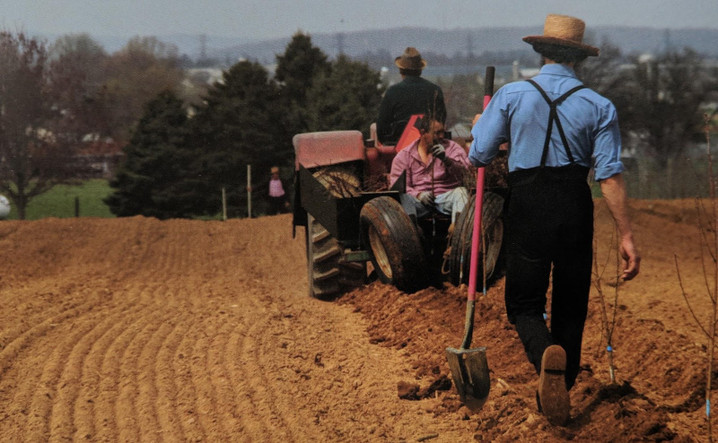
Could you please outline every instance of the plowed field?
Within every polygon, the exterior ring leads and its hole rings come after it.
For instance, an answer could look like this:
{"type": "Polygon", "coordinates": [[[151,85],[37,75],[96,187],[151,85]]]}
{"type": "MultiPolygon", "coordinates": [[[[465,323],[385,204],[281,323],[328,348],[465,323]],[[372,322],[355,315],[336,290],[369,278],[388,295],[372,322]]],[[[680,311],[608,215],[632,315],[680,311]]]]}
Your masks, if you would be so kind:
{"type": "Polygon", "coordinates": [[[708,341],[698,322],[706,327],[712,308],[707,288],[713,289],[712,258],[701,250],[700,226],[694,201],[635,201],[631,203],[637,241],[644,260],[640,277],[616,287],[609,282],[616,268],[615,255],[607,249],[615,232],[606,210],[598,200],[596,216],[598,271],[604,274],[601,293],[593,290],[580,376],[571,394],[571,419],[567,427],[552,427],[535,408],[536,377],[503,309],[503,280],[499,280],[478,303],[473,344],[486,346],[492,381],[490,396],[481,411],[471,411],[462,405],[451,385],[444,348],[459,345],[463,334],[466,287],[431,288],[409,295],[375,281],[330,303],[308,298],[303,229],[293,239],[290,215],[214,222],[141,218],[101,219],[90,218],[0,222],[0,441],[245,441],[249,442],[382,441],[598,441],[707,440],[705,401],[708,341]],[[612,333],[616,381],[611,384],[602,309],[604,302],[612,333]],[[693,309],[692,314],[682,294],[681,283],[693,309]]]}

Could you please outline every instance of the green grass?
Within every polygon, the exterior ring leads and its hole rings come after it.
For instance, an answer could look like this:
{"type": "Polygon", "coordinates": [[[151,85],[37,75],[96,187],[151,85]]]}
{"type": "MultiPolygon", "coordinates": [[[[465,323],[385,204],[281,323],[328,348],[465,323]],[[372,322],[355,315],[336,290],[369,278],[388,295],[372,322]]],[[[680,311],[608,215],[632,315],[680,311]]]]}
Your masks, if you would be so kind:
{"type": "MultiPolygon", "coordinates": [[[[36,220],[49,217],[68,218],[76,216],[76,199],[79,204],[79,217],[102,217],[111,218],[115,217],[110,211],[108,206],[101,201],[112,192],[107,180],[93,179],[74,185],[57,185],[47,192],[32,199],[27,207],[26,220],[36,220]]],[[[8,219],[18,219],[17,208],[13,205],[8,219]]]]}

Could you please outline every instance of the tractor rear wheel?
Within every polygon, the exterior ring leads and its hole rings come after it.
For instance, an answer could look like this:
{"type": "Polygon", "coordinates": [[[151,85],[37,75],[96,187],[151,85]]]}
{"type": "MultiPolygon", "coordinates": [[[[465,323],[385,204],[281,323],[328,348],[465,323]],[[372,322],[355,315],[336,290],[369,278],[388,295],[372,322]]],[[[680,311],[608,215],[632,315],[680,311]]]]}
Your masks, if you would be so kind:
{"type": "MultiPolygon", "coordinates": [[[[334,236],[310,214],[307,214],[306,244],[308,276],[309,295],[322,300],[330,300],[340,295],[366,283],[367,271],[365,262],[345,262],[343,248],[334,236]]],[[[356,174],[349,168],[338,166],[327,166],[314,172],[313,176],[336,198],[342,198],[356,196],[360,191],[360,182],[356,174]]]]}
{"type": "Polygon", "coordinates": [[[361,208],[360,221],[363,241],[370,248],[372,255],[372,263],[381,281],[395,286],[399,289],[406,292],[413,292],[427,286],[427,266],[421,242],[414,224],[398,202],[390,197],[382,196],[370,200],[361,208]]]}
{"type": "MultiPolygon", "coordinates": [[[[502,217],[504,202],[504,198],[495,193],[485,192],[482,210],[482,228],[481,249],[477,266],[477,285],[481,283],[485,272],[487,282],[497,275],[500,267],[499,259],[502,247],[504,226],[502,217]]],[[[467,284],[469,279],[472,240],[475,206],[475,197],[470,202],[457,219],[450,243],[451,248],[449,256],[450,274],[450,280],[454,285],[467,284]]]]}
{"type": "Polygon", "coordinates": [[[336,239],[318,221],[308,214],[306,243],[309,295],[322,300],[330,300],[350,290],[363,285],[366,281],[366,264],[362,262],[346,262],[341,248],[336,239]]]}

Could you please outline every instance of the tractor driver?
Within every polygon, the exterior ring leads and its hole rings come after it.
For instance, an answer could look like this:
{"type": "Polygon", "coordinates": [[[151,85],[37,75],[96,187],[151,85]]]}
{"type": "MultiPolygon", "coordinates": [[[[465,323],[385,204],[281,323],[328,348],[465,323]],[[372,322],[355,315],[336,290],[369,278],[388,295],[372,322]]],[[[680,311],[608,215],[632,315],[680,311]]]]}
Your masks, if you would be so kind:
{"type": "Polygon", "coordinates": [[[415,47],[407,47],[403,54],[395,59],[395,63],[402,77],[402,81],[388,88],[380,104],[376,125],[378,141],[384,145],[396,145],[412,115],[420,114],[432,116],[437,120],[443,123],[446,118],[446,110],[443,93],[439,86],[421,77],[422,71],[427,64],[415,47]]]}
{"type": "Polygon", "coordinates": [[[469,198],[467,188],[463,186],[464,177],[470,166],[466,151],[457,143],[444,138],[444,126],[442,122],[422,117],[419,126],[420,138],[396,154],[392,162],[389,184],[393,185],[403,172],[406,171],[406,192],[401,195],[401,203],[404,209],[414,221],[429,216],[434,211],[451,216],[451,224],[455,222],[457,214],[463,210],[469,198]]]}

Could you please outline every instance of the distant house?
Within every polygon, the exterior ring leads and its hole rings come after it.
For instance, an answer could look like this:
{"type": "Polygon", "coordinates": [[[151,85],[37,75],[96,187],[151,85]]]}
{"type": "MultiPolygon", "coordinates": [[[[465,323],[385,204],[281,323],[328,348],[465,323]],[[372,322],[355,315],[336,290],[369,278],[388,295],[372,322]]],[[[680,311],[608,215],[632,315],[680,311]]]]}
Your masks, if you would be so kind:
{"type": "Polygon", "coordinates": [[[83,139],[83,143],[78,148],[73,158],[73,175],[77,178],[87,179],[94,178],[111,178],[124,156],[121,147],[112,138],[101,139],[97,136],[89,135],[83,139]]]}

